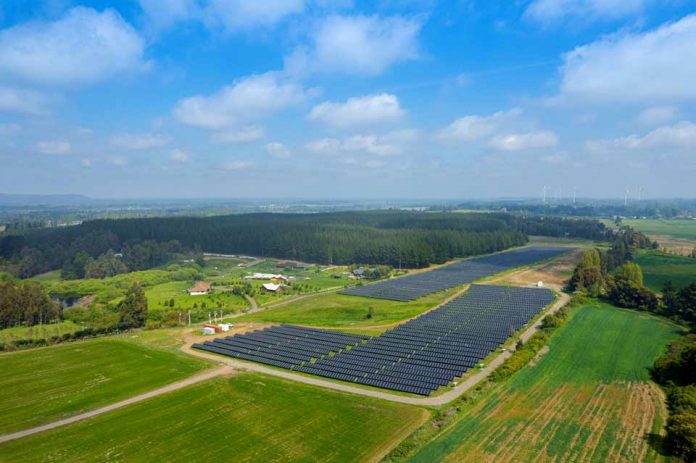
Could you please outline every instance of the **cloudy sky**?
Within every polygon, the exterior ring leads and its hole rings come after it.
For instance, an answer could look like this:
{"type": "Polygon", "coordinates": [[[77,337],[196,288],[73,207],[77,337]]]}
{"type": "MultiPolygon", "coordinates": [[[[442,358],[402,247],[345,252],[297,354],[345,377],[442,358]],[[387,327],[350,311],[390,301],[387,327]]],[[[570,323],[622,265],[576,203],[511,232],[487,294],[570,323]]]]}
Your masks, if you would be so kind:
{"type": "Polygon", "coordinates": [[[545,184],[550,194],[621,198],[627,187],[634,196],[640,188],[644,197],[696,197],[696,0],[465,0],[457,1],[229,0],[35,1],[0,1],[0,193],[80,193],[100,197],[179,197],[466,198],[540,196],[545,184]]]}

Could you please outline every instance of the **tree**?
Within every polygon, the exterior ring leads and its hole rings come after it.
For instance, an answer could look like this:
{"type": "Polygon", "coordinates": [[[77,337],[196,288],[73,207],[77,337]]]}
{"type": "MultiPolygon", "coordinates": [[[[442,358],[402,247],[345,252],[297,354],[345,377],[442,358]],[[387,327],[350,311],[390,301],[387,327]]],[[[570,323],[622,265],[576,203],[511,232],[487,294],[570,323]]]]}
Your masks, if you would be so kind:
{"type": "Polygon", "coordinates": [[[672,315],[677,312],[678,302],[678,295],[676,287],[673,284],[671,280],[667,280],[664,284],[662,290],[662,301],[665,311],[667,315],[672,315]]]}
{"type": "Polygon", "coordinates": [[[85,268],[85,277],[90,278],[97,278],[101,279],[114,276],[122,273],[126,273],[128,270],[127,266],[110,250],[100,256],[95,260],[88,263],[85,268]]]}
{"type": "Polygon", "coordinates": [[[374,308],[371,306],[369,306],[368,311],[366,317],[368,319],[372,319],[374,315],[374,308]]]}
{"type": "Polygon", "coordinates": [[[119,320],[119,326],[122,328],[134,328],[144,326],[148,315],[148,302],[141,285],[135,283],[126,293],[124,300],[118,304],[119,320]]]}
{"type": "Polygon", "coordinates": [[[644,287],[643,286],[643,275],[642,270],[639,265],[633,262],[626,262],[621,269],[621,276],[631,283],[635,285],[640,288],[644,287]]]}
{"type": "Polygon", "coordinates": [[[670,416],[666,427],[667,431],[666,444],[673,454],[683,457],[685,461],[689,462],[696,461],[696,413],[693,411],[670,416]]]}

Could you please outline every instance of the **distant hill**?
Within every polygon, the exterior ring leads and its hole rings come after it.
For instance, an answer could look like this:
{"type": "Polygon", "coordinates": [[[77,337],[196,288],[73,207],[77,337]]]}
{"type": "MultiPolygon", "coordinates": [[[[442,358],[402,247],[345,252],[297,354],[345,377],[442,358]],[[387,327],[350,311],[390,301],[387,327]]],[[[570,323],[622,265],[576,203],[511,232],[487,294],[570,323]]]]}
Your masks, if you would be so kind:
{"type": "Polygon", "coordinates": [[[26,195],[18,194],[6,194],[0,193],[0,206],[67,206],[87,204],[93,204],[99,201],[83,195],[75,194],[36,195],[30,194],[26,195]]]}

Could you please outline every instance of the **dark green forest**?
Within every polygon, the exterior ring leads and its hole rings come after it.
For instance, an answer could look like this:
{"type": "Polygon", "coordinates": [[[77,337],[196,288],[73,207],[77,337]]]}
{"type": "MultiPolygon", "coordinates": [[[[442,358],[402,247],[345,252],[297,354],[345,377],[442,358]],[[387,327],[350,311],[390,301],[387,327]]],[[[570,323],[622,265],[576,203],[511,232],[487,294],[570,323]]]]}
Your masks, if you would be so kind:
{"type": "Polygon", "coordinates": [[[527,243],[527,234],[595,239],[606,239],[611,233],[598,221],[561,218],[524,217],[503,213],[439,213],[388,210],[382,211],[346,212],[311,214],[251,214],[205,217],[184,217],[92,220],[77,226],[55,229],[28,230],[25,234],[0,237],[0,258],[4,259],[4,267],[17,276],[26,277],[61,267],[66,276],[77,278],[92,274],[100,275],[116,266],[112,258],[112,253],[121,253],[125,269],[138,270],[154,267],[185,253],[211,252],[291,259],[324,264],[381,264],[407,268],[420,268],[454,258],[493,252],[527,243]]]}

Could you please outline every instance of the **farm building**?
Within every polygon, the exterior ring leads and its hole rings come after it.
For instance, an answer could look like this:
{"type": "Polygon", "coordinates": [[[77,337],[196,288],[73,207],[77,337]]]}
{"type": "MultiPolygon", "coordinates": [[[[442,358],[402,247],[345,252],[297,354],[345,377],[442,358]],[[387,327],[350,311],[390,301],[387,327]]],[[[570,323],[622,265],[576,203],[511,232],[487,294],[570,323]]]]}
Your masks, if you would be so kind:
{"type": "Polygon", "coordinates": [[[192,296],[199,295],[205,295],[210,293],[211,289],[211,284],[206,282],[199,281],[195,283],[192,287],[187,290],[188,294],[192,296]]]}
{"type": "Polygon", "coordinates": [[[272,292],[278,292],[282,291],[283,286],[279,284],[269,283],[265,283],[261,286],[267,291],[272,292]]]}
{"type": "Polygon", "coordinates": [[[244,277],[245,280],[267,280],[284,281],[288,281],[289,278],[281,274],[259,273],[254,273],[253,275],[244,277]]]}

